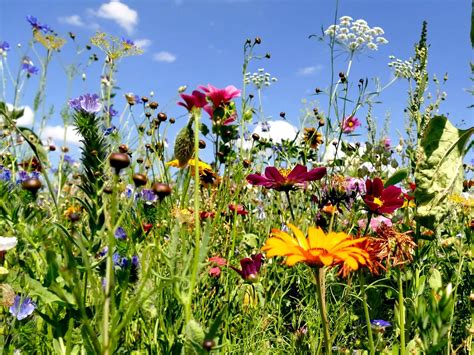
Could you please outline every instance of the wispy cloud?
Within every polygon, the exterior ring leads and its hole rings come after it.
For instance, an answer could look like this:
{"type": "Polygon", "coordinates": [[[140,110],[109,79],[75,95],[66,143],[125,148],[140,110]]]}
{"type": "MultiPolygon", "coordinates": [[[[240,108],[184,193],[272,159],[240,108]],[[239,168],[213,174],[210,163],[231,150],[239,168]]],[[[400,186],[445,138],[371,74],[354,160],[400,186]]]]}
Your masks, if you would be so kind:
{"type": "Polygon", "coordinates": [[[138,15],[137,11],[131,8],[127,5],[123,3],[118,0],[112,0],[109,2],[101,5],[99,9],[94,13],[98,17],[111,20],[115,22],[124,29],[130,34],[135,30],[135,27],[138,23],[138,15]]]}
{"type": "Polygon", "coordinates": [[[85,24],[79,15],[73,15],[69,16],[59,17],[58,20],[60,23],[75,26],[79,27],[83,27],[86,25],[85,24]]]}
{"type": "Polygon", "coordinates": [[[167,51],[161,51],[159,52],[154,54],[152,59],[159,62],[172,63],[177,59],[176,55],[173,54],[167,51]]]}
{"type": "Polygon", "coordinates": [[[323,69],[323,66],[321,64],[317,64],[319,65],[305,67],[298,70],[298,75],[307,76],[313,75],[319,72],[323,69]]]}
{"type": "Polygon", "coordinates": [[[65,130],[65,127],[61,125],[51,126],[47,125],[43,130],[41,135],[41,139],[46,139],[50,138],[54,141],[61,142],[66,142],[67,144],[80,145],[81,136],[77,133],[73,126],[68,126],[65,130]]]}
{"type": "Polygon", "coordinates": [[[152,42],[151,40],[147,39],[136,39],[135,41],[134,39],[134,44],[138,47],[144,51],[146,51],[150,46],[152,42]]]}

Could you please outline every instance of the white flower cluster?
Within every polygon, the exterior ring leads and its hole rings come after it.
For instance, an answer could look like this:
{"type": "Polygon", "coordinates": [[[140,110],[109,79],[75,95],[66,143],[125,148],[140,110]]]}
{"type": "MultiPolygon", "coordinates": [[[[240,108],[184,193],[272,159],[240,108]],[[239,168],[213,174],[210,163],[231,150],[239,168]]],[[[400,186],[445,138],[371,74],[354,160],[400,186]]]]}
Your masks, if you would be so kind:
{"type": "Polygon", "coordinates": [[[339,25],[332,25],[328,27],[324,33],[328,36],[334,37],[336,42],[346,48],[351,52],[360,51],[366,47],[373,51],[377,50],[379,45],[387,44],[388,42],[382,35],[384,34],[384,30],[379,27],[369,27],[366,21],[362,19],[359,19],[355,21],[349,16],[344,16],[340,18],[339,25]]]}
{"type": "Polygon", "coordinates": [[[403,61],[400,59],[396,59],[394,55],[389,56],[389,57],[392,61],[388,63],[388,66],[394,69],[394,74],[396,77],[408,79],[413,78],[415,75],[415,70],[413,61],[411,58],[408,60],[403,61]]]}
{"type": "Polygon", "coordinates": [[[259,68],[257,72],[252,73],[248,72],[245,74],[244,83],[248,84],[252,83],[257,89],[261,89],[266,86],[270,86],[272,82],[276,82],[278,78],[274,77],[273,76],[272,78],[270,73],[266,73],[263,68],[259,68]]]}

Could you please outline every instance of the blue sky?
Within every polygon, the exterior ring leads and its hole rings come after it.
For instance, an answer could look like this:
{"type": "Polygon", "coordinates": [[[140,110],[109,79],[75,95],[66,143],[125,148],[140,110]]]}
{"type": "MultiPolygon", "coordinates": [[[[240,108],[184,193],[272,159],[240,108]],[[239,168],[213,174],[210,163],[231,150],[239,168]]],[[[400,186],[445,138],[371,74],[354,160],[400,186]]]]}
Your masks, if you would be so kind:
{"type": "MultiPolygon", "coordinates": [[[[67,36],[68,31],[75,32],[79,45],[84,45],[97,30],[132,39],[143,46],[145,53],[138,57],[125,58],[120,62],[117,84],[121,89],[115,103],[116,108],[122,109],[125,105],[122,95],[126,92],[133,92],[141,96],[153,91],[156,99],[169,116],[181,116],[184,110],[175,104],[178,86],[188,85],[189,91],[202,84],[210,83],[219,87],[229,85],[242,86],[242,49],[245,39],[260,36],[263,42],[257,50],[260,54],[270,53],[272,59],[252,62],[249,69],[252,73],[262,67],[279,81],[264,91],[264,109],[266,115],[277,119],[281,111],[285,111],[289,121],[298,126],[303,99],[318,101],[324,111],[327,107],[327,98],[323,96],[316,97],[312,95],[316,87],[326,88],[330,82],[329,50],[326,44],[307,38],[312,34],[318,34],[334,21],[335,1],[319,0],[308,1],[236,0],[114,1],[0,0],[0,41],[10,42],[12,49],[7,56],[14,73],[31,37],[31,29],[24,16],[35,15],[40,22],[49,24],[54,30],[69,40],[66,46],[54,60],[48,73],[47,105],[55,105],[55,113],[47,123],[47,127],[60,127],[59,111],[67,98],[67,81],[61,65],[72,63],[86,63],[88,56],[93,52],[104,58],[96,48],[77,57],[73,43],[67,36]],[[16,43],[22,43],[22,49],[16,49],[16,43]]],[[[467,0],[340,0],[338,14],[367,20],[369,26],[381,26],[389,43],[376,51],[359,55],[354,62],[351,74],[352,79],[379,77],[383,84],[391,80],[391,72],[387,65],[389,54],[405,60],[413,54],[413,44],[418,40],[422,21],[428,20],[428,41],[430,45],[429,72],[441,78],[448,72],[449,80],[441,89],[447,92],[447,100],[442,104],[440,112],[448,114],[457,126],[465,128],[473,122],[473,111],[466,108],[474,101],[465,89],[471,87],[469,62],[473,60],[469,36],[471,9],[471,2],[467,0]]],[[[391,138],[397,139],[396,129],[403,131],[407,87],[405,82],[398,81],[382,94],[374,113],[381,127],[386,114],[390,113],[392,123],[391,138]]],[[[78,75],[72,84],[70,95],[74,97],[86,92],[99,92],[101,65],[99,61],[86,69],[86,82],[78,75]]],[[[34,77],[28,83],[21,104],[31,106],[38,87],[38,78],[34,77]]],[[[346,70],[345,54],[336,59],[336,72],[346,70]]],[[[12,88],[10,84],[8,101],[12,101],[12,88]]],[[[431,93],[436,91],[435,85],[430,85],[431,93]]],[[[177,121],[176,129],[185,124],[177,121]]],[[[30,50],[32,61],[38,62],[30,50]]]]}

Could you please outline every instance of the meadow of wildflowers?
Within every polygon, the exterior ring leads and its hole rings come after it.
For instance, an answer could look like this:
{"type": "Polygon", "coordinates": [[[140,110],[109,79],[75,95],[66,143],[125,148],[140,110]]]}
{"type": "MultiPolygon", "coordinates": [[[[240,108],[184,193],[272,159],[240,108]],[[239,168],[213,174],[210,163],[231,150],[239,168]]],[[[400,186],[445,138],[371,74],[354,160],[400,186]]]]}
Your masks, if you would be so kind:
{"type": "Polygon", "coordinates": [[[63,36],[34,16],[27,16],[24,25],[32,30],[29,47],[19,62],[8,61],[13,45],[0,38],[2,97],[0,106],[0,343],[3,353],[113,354],[204,354],[208,353],[299,354],[469,354],[474,348],[473,240],[474,218],[473,164],[465,156],[472,152],[474,127],[459,130],[442,111],[445,94],[439,91],[439,81],[427,69],[430,48],[427,22],[419,23],[421,33],[409,60],[390,57],[387,70],[393,73],[388,85],[350,74],[356,58],[389,45],[389,34],[363,20],[341,15],[314,37],[322,42],[332,59],[339,52],[346,56],[345,68],[333,67],[330,82],[315,89],[319,104],[304,109],[300,125],[295,128],[281,111],[279,120],[269,120],[263,110],[263,93],[268,96],[277,79],[262,68],[254,69],[258,60],[271,60],[263,38],[243,39],[242,81],[219,88],[208,82],[194,88],[180,87],[172,104],[182,109],[182,117],[169,117],[159,95],[140,96],[120,87],[119,77],[122,61],[131,61],[143,52],[132,40],[98,32],[89,39],[78,39],[73,32],[63,36]],[[70,149],[43,138],[42,130],[48,119],[48,68],[71,41],[79,53],[91,52],[87,66],[99,61],[103,67],[96,89],[68,99],[59,114],[81,140],[76,160],[70,154],[70,149]],[[395,145],[370,114],[372,106],[383,98],[384,90],[397,80],[407,81],[406,135],[395,145]],[[22,126],[22,90],[33,75],[41,77],[38,91],[31,105],[43,121],[31,127],[22,126]]]}

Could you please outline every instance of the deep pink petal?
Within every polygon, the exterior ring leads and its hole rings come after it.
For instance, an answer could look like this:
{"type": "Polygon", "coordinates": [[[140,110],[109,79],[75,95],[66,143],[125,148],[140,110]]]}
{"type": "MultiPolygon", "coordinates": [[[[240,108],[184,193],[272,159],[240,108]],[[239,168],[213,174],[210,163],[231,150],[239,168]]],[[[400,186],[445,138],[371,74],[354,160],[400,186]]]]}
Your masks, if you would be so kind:
{"type": "Polygon", "coordinates": [[[306,181],[314,181],[322,179],[325,175],[326,175],[327,171],[325,167],[321,167],[313,169],[306,173],[305,180],[306,181]]]}
{"type": "Polygon", "coordinates": [[[399,198],[402,192],[402,190],[401,189],[393,185],[388,187],[383,191],[382,196],[382,200],[386,200],[399,198]]]}
{"type": "Polygon", "coordinates": [[[211,106],[212,105],[207,104],[209,105],[205,105],[203,108],[205,112],[206,111],[209,115],[212,120],[213,116],[213,110],[211,106]]]}
{"type": "Polygon", "coordinates": [[[281,183],[286,181],[286,180],[281,174],[276,167],[267,167],[265,170],[265,175],[267,178],[268,179],[273,181],[276,183],[281,183]]]}
{"type": "Polygon", "coordinates": [[[372,195],[375,197],[381,197],[382,194],[384,190],[384,188],[382,180],[379,178],[374,178],[373,181],[372,190],[373,188],[372,195]]]}
{"type": "Polygon", "coordinates": [[[295,181],[305,181],[305,175],[307,172],[307,167],[299,164],[297,164],[288,175],[287,178],[288,180],[295,181]]]}
{"type": "Polygon", "coordinates": [[[253,185],[263,186],[269,188],[273,186],[274,182],[272,181],[270,181],[265,177],[259,174],[251,174],[246,177],[247,182],[253,185]]]}

